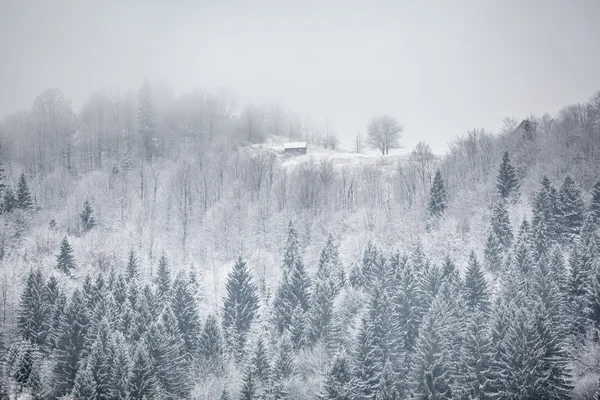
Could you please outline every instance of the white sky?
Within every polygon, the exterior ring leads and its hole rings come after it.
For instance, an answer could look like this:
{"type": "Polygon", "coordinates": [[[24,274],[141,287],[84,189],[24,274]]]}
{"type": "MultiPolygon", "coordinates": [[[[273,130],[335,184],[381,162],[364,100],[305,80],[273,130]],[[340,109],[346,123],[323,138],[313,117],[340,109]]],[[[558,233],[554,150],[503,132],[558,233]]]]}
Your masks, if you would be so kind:
{"type": "Polygon", "coordinates": [[[405,125],[403,145],[410,150],[420,139],[430,143],[436,152],[444,151],[448,141],[472,128],[484,127],[495,132],[504,116],[524,117],[532,113],[556,112],[564,105],[586,100],[600,88],[600,0],[589,0],[367,1],[276,1],[254,0],[178,1],[0,0],[0,113],[30,107],[36,95],[51,87],[58,87],[78,108],[94,90],[120,88],[125,91],[136,89],[144,78],[168,80],[178,94],[197,85],[206,87],[224,85],[235,88],[242,101],[262,103],[277,101],[287,110],[309,114],[318,119],[330,118],[347,148],[358,131],[364,131],[371,115],[389,113],[405,125]]]}

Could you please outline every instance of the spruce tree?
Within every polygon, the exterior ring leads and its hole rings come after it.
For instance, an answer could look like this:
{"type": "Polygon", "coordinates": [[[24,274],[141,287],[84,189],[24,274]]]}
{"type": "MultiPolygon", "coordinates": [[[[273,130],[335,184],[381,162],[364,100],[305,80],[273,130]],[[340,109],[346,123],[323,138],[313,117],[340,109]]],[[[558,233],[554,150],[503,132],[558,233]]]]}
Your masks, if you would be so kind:
{"type": "Polygon", "coordinates": [[[55,388],[55,393],[57,397],[67,394],[72,388],[75,377],[78,367],[85,345],[85,339],[89,326],[89,312],[81,292],[75,290],[66,309],[57,333],[55,357],[56,361],[54,366],[55,388]]]}
{"type": "Polygon", "coordinates": [[[60,249],[60,253],[56,256],[57,260],[56,268],[61,271],[68,275],[70,275],[72,269],[76,269],[76,263],[75,258],[73,255],[73,250],[68,241],[66,235],[61,242],[60,249]]]}
{"type": "Polygon", "coordinates": [[[155,278],[155,282],[157,289],[157,294],[162,300],[167,299],[170,293],[171,287],[171,273],[167,258],[164,252],[163,252],[159,260],[157,274],[155,278]]]}
{"type": "Polygon", "coordinates": [[[506,201],[497,201],[492,210],[491,226],[493,231],[502,245],[503,251],[506,251],[511,247],[513,239],[513,234],[511,226],[509,214],[506,205],[506,201]]]}
{"type": "Polygon", "coordinates": [[[79,215],[81,220],[82,226],[84,231],[88,231],[95,227],[97,224],[96,220],[94,216],[94,212],[90,201],[86,198],[83,203],[81,211],[79,215]]]}
{"type": "Polygon", "coordinates": [[[495,233],[493,231],[489,233],[484,251],[484,259],[486,268],[491,272],[496,273],[500,271],[502,267],[503,262],[502,251],[502,246],[495,233]]]}
{"type": "Polygon", "coordinates": [[[288,236],[286,242],[283,259],[283,267],[284,273],[289,272],[293,269],[297,262],[301,260],[300,246],[297,232],[290,220],[288,227],[288,236]]]}
{"type": "Polygon", "coordinates": [[[115,337],[113,359],[113,381],[111,385],[115,398],[120,399],[129,399],[130,363],[129,348],[124,337],[119,333],[115,333],[115,337]]]}
{"type": "Polygon", "coordinates": [[[482,313],[476,312],[470,316],[466,322],[466,333],[464,343],[461,349],[461,353],[459,363],[459,375],[457,378],[457,388],[462,398],[477,399],[483,399],[488,398],[492,390],[491,386],[492,372],[493,352],[491,332],[487,327],[488,320],[482,313]]]}
{"type": "Polygon", "coordinates": [[[404,345],[406,353],[409,354],[413,351],[416,341],[420,324],[423,316],[427,310],[427,306],[425,303],[425,296],[421,289],[418,279],[418,275],[414,268],[414,263],[408,263],[402,270],[394,301],[399,325],[402,329],[402,333],[404,336],[404,345]]]}
{"type": "Polygon", "coordinates": [[[240,395],[239,400],[257,400],[258,398],[257,390],[255,382],[251,371],[248,371],[244,377],[243,381],[240,395]]]}
{"type": "Polygon", "coordinates": [[[198,305],[188,281],[182,272],[176,276],[173,286],[171,300],[171,308],[176,319],[179,331],[183,338],[187,354],[193,358],[198,354],[199,347],[199,343],[202,333],[201,321],[199,316],[198,305]]]}
{"type": "MultiPolygon", "coordinates": [[[[282,282],[278,288],[273,304],[275,321],[276,326],[279,333],[283,333],[286,329],[290,330],[292,327],[292,318],[295,314],[297,317],[301,316],[299,312],[294,313],[296,307],[300,306],[302,314],[307,312],[309,308],[310,296],[310,288],[311,282],[304,268],[304,265],[301,260],[296,259],[292,270],[288,272],[284,272],[284,277],[282,282]]],[[[301,327],[296,323],[296,328],[301,327]]]]}
{"type": "Polygon", "coordinates": [[[136,256],[133,250],[130,250],[128,258],[128,262],[126,268],[126,274],[127,282],[129,283],[136,280],[139,276],[139,272],[138,261],[136,256]]]}
{"type": "Polygon", "coordinates": [[[227,292],[224,302],[223,309],[223,332],[229,349],[232,350],[238,361],[241,361],[248,331],[257,313],[259,306],[258,290],[253,280],[250,270],[246,267],[246,263],[239,257],[228,277],[226,286],[227,292]]]}
{"type": "Polygon", "coordinates": [[[560,229],[559,221],[560,213],[558,202],[558,194],[548,178],[544,176],[539,189],[535,194],[533,201],[533,212],[532,227],[535,253],[538,257],[546,254],[556,239],[560,229]]]}
{"type": "Polygon", "coordinates": [[[447,332],[448,314],[441,301],[436,299],[424,319],[419,331],[413,363],[413,367],[410,378],[410,382],[413,389],[413,396],[418,399],[437,399],[452,398],[453,368],[449,340],[450,336],[447,332]]]}
{"type": "Polygon", "coordinates": [[[187,397],[190,385],[189,377],[189,364],[185,357],[185,350],[184,343],[179,334],[176,324],[166,327],[161,317],[157,322],[153,323],[145,334],[144,341],[147,347],[157,380],[165,396],[169,398],[183,398],[187,397]]]}
{"type": "Polygon", "coordinates": [[[567,287],[568,315],[572,333],[583,334],[586,328],[587,322],[585,316],[585,312],[587,307],[588,283],[590,280],[590,274],[584,261],[579,248],[576,245],[573,249],[569,262],[569,277],[567,287]]]}
{"type": "Polygon", "coordinates": [[[213,370],[217,370],[222,366],[223,347],[222,338],[217,320],[214,315],[209,315],[205,323],[203,330],[199,340],[199,349],[200,355],[205,365],[213,370]]]}
{"type": "Polygon", "coordinates": [[[487,313],[490,309],[488,284],[475,254],[474,251],[471,251],[464,281],[465,299],[468,308],[472,310],[487,313]]]}
{"type": "Polygon", "coordinates": [[[17,320],[20,333],[23,339],[33,344],[45,346],[49,327],[49,305],[47,301],[45,280],[40,269],[36,270],[30,270],[25,287],[21,295],[17,320]]]}
{"type": "Polygon", "coordinates": [[[439,169],[438,169],[435,174],[433,182],[431,188],[430,193],[430,197],[428,205],[428,210],[430,222],[434,227],[436,225],[438,220],[443,216],[447,207],[447,194],[443,178],[439,169]]]}
{"type": "Polygon", "coordinates": [[[584,203],[582,197],[581,191],[572,178],[568,174],[564,180],[559,192],[559,200],[558,205],[560,213],[558,217],[560,222],[561,228],[560,230],[563,237],[572,240],[575,236],[579,234],[584,223],[585,209],[584,203]]]}
{"type": "Polygon", "coordinates": [[[333,363],[325,378],[323,393],[321,394],[320,399],[325,400],[351,400],[351,385],[352,377],[350,364],[346,357],[342,355],[335,358],[333,363]]]}
{"type": "Polygon", "coordinates": [[[17,207],[17,201],[12,188],[10,187],[12,186],[8,186],[4,189],[3,194],[3,211],[9,213],[14,209],[17,207]]]}
{"type": "Polygon", "coordinates": [[[265,390],[268,384],[271,377],[271,368],[266,349],[262,338],[260,336],[257,341],[253,356],[250,362],[251,364],[252,375],[256,383],[260,386],[261,390],[265,390]]]}
{"type": "Polygon", "coordinates": [[[275,357],[273,368],[273,379],[278,382],[280,382],[292,376],[296,371],[296,364],[291,343],[287,335],[281,339],[278,351],[275,357]]]}
{"type": "Polygon", "coordinates": [[[25,210],[29,210],[33,209],[34,204],[32,198],[27,182],[24,172],[22,172],[20,176],[17,184],[16,203],[16,207],[25,210]]]}
{"type": "Polygon", "coordinates": [[[590,215],[590,220],[594,228],[596,229],[600,228],[600,179],[592,188],[591,196],[592,196],[590,205],[588,211],[588,215],[590,215]]]}
{"type": "Polygon", "coordinates": [[[504,199],[506,199],[513,195],[517,194],[519,187],[519,181],[518,181],[515,168],[511,165],[508,151],[505,151],[503,158],[496,181],[496,186],[500,195],[504,199]]]}
{"type": "Polygon", "coordinates": [[[368,400],[374,400],[376,395],[381,372],[381,363],[375,353],[372,330],[367,319],[363,318],[357,338],[357,345],[354,356],[354,360],[352,386],[352,398],[358,398],[368,400]]]}
{"type": "Polygon", "coordinates": [[[129,382],[129,395],[131,400],[143,400],[160,398],[161,392],[159,383],[155,374],[153,365],[149,354],[147,348],[140,343],[133,352],[133,357],[131,362],[131,366],[129,382]]]}
{"type": "Polygon", "coordinates": [[[75,378],[72,396],[74,400],[82,400],[102,398],[97,395],[95,386],[94,377],[90,369],[83,363],[80,368],[77,372],[76,378],[75,378]]]}

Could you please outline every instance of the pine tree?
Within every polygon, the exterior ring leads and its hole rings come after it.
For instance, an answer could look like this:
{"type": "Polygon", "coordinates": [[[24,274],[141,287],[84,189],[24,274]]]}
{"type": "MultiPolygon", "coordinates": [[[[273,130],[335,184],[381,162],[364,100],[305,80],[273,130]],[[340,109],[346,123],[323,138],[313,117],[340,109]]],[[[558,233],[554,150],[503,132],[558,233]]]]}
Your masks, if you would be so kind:
{"type": "Polygon", "coordinates": [[[216,317],[213,315],[209,315],[205,323],[203,331],[199,341],[199,352],[206,366],[214,370],[218,370],[222,364],[223,348],[222,338],[216,317]]]}
{"type": "Polygon", "coordinates": [[[594,186],[591,193],[592,197],[588,212],[590,216],[590,220],[595,229],[600,229],[600,180],[594,186]]]}
{"type": "Polygon", "coordinates": [[[95,339],[91,346],[87,347],[86,352],[88,353],[84,363],[80,364],[75,380],[75,390],[77,390],[80,374],[83,374],[84,381],[82,385],[87,390],[89,383],[87,374],[91,375],[91,382],[95,399],[110,399],[114,397],[114,391],[113,384],[114,380],[113,371],[115,344],[110,323],[105,317],[99,324],[95,339]]]}
{"type": "Polygon", "coordinates": [[[585,312],[588,320],[592,322],[597,329],[600,328],[600,263],[596,263],[593,267],[589,279],[589,283],[586,289],[586,307],[585,312]]]}
{"type": "Polygon", "coordinates": [[[445,186],[440,170],[438,169],[435,174],[433,182],[431,188],[430,193],[430,197],[428,205],[428,211],[431,225],[435,226],[438,220],[443,216],[447,207],[447,194],[445,186]]]}
{"type": "Polygon", "coordinates": [[[493,353],[491,333],[487,326],[487,318],[479,312],[475,312],[467,322],[466,332],[464,344],[461,350],[461,354],[459,362],[459,375],[457,378],[457,388],[459,393],[463,394],[462,398],[477,399],[483,399],[487,398],[492,390],[491,386],[492,372],[493,353]]]}
{"type": "Polygon", "coordinates": [[[27,182],[24,172],[22,172],[19,178],[17,185],[16,203],[16,207],[25,210],[29,210],[33,209],[34,204],[32,198],[27,182]]]}
{"type": "Polygon", "coordinates": [[[580,250],[575,245],[569,261],[570,272],[567,287],[567,300],[569,305],[568,312],[572,333],[576,333],[583,334],[586,328],[585,310],[587,306],[588,284],[590,277],[590,271],[588,271],[580,250]]]}
{"type": "Polygon", "coordinates": [[[23,339],[36,345],[45,346],[49,327],[48,325],[49,321],[48,317],[49,305],[47,302],[45,280],[40,269],[36,270],[30,270],[25,287],[21,295],[17,320],[20,333],[23,339]]]}
{"type": "Polygon", "coordinates": [[[72,396],[74,400],[85,400],[90,399],[103,398],[97,395],[95,388],[95,384],[93,375],[90,369],[83,364],[78,371],[75,379],[74,384],[72,396]]]}
{"type": "Polygon", "coordinates": [[[352,387],[352,398],[358,398],[368,400],[374,400],[376,395],[381,372],[381,365],[380,361],[375,353],[375,348],[373,342],[373,335],[367,319],[363,318],[357,339],[357,347],[354,355],[354,359],[352,387]]]}
{"type": "Polygon", "coordinates": [[[413,388],[413,395],[418,399],[437,399],[452,398],[451,386],[453,382],[453,376],[452,359],[449,347],[449,334],[447,334],[447,311],[440,301],[436,299],[424,319],[419,331],[413,363],[413,368],[410,381],[413,388]]]}
{"type": "Polygon", "coordinates": [[[139,344],[133,353],[129,383],[129,395],[131,400],[144,400],[160,398],[161,391],[148,350],[143,345],[139,344]]]}
{"type": "Polygon", "coordinates": [[[536,255],[540,256],[547,253],[551,246],[555,241],[560,229],[559,224],[559,220],[560,214],[558,202],[558,194],[555,188],[551,184],[548,178],[544,176],[539,189],[534,196],[533,205],[533,213],[532,226],[534,245],[536,255]]]}
{"type": "Polygon", "coordinates": [[[496,235],[493,231],[489,233],[484,251],[484,259],[486,268],[491,272],[496,273],[500,271],[502,267],[503,262],[502,257],[502,249],[501,244],[496,235]]]}
{"type": "MultiPolygon", "coordinates": [[[[291,271],[284,273],[283,281],[278,288],[273,304],[274,310],[275,324],[279,333],[283,333],[286,329],[290,330],[292,327],[292,316],[300,317],[308,311],[310,299],[310,280],[305,270],[301,260],[296,259],[295,264],[291,271]],[[293,313],[299,305],[301,312],[293,313]]],[[[296,328],[301,327],[296,323],[296,328]]]]}
{"type": "Polygon", "coordinates": [[[506,201],[498,201],[494,206],[492,210],[491,226],[493,231],[502,245],[503,251],[506,251],[511,247],[513,239],[513,234],[511,226],[509,214],[506,205],[506,201]]]}
{"type": "Polygon", "coordinates": [[[111,387],[113,390],[114,397],[120,400],[125,400],[129,398],[130,365],[129,349],[124,337],[118,333],[115,336],[115,341],[113,359],[113,380],[111,387]]]}
{"type": "Polygon", "coordinates": [[[288,236],[286,242],[283,259],[283,266],[284,272],[290,272],[294,267],[298,261],[302,262],[301,261],[300,245],[298,239],[298,235],[290,220],[288,228],[288,236]]]}
{"type": "Polygon", "coordinates": [[[14,209],[17,207],[17,201],[12,188],[10,187],[12,186],[8,186],[4,189],[3,194],[3,211],[9,213],[14,209]]]}
{"type": "Polygon", "coordinates": [[[583,225],[585,213],[585,208],[582,196],[581,191],[572,178],[568,174],[564,180],[559,192],[558,205],[560,213],[558,217],[560,222],[561,228],[560,230],[563,237],[567,238],[572,240],[575,236],[579,234],[583,225]]]}
{"type": "MultiPolygon", "coordinates": [[[[144,341],[147,347],[157,380],[165,395],[169,398],[185,398],[189,390],[190,382],[188,379],[189,371],[189,365],[185,358],[185,350],[184,343],[175,324],[168,327],[164,324],[163,319],[159,317],[159,320],[150,326],[144,337],[144,341]]],[[[167,307],[166,313],[170,312],[167,307]]]]}
{"type": "Polygon", "coordinates": [[[504,335],[496,345],[500,345],[501,352],[496,355],[493,369],[494,397],[503,398],[520,398],[531,399],[552,398],[556,397],[546,397],[544,390],[547,384],[547,373],[543,367],[545,361],[543,343],[539,334],[533,325],[531,317],[524,310],[513,307],[513,311],[507,324],[504,335]]]}
{"type": "Polygon", "coordinates": [[[139,272],[138,261],[136,256],[133,250],[130,250],[129,254],[128,261],[126,268],[126,274],[127,282],[129,283],[136,280],[139,276],[139,272]]]}
{"type": "Polygon", "coordinates": [[[198,354],[199,346],[199,340],[202,334],[202,330],[197,303],[186,277],[182,273],[177,275],[173,285],[171,301],[171,308],[176,319],[179,331],[183,338],[187,354],[193,358],[198,354]]]}
{"type": "Polygon", "coordinates": [[[167,258],[164,252],[163,252],[159,260],[157,274],[155,278],[155,282],[157,289],[157,293],[160,298],[164,300],[169,296],[171,288],[171,273],[167,258]]]}
{"type": "Polygon", "coordinates": [[[323,400],[351,400],[351,383],[352,377],[350,364],[345,356],[339,356],[335,358],[333,363],[325,378],[323,393],[319,398],[323,400]]]}
{"type": "Polygon", "coordinates": [[[271,368],[270,364],[264,343],[260,336],[257,341],[255,349],[251,361],[251,365],[252,375],[255,380],[260,386],[263,390],[267,388],[271,375],[271,368]]]}
{"type": "Polygon", "coordinates": [[[90,201],[86,198],[83,203],[81,212],[79,214],[84,231],[88,231],[95,227],[97,224],[96,220],[94,216],[94,212],[90,201]]]}
{"type": "Polygon", "coordinates": [[[496,186],[500,195],[504,199],[506,199],[513,195],[517,194],[520,185],[516,175],[516,169],[511,165],[508,151],[505,151],[498,175],[496,181],[496,186]]]}
{"type": "Polygon", "coordinates": [[[274,361],[273,372],[273,378],[276,382],[280,382],[288,378],[293,375],[296,371],[296,363],[294,357],[291,343],[288,337],[284,336],[279,344],[279,348],[274,361]]]}
{"type": "Polygon", "coordinates": [[[89,312],[81,292],[75,290],[66,309],[57,334],[56,347],[56,362],[54,367],[55,379],[55,390],[57,398],[67,393],[72,389],[74,380],[85,344],[85,339],[89,325],[89,312]]]}
{"type": "Polygon", "coordinates": [[[238,361],[241,361],[246,340],[246,337],[252,322],[256,316],[259,306],[258,290],[253,280],[250,270],[246,267],[246,263],[239,257],[228,277],[226,286],[227,294],[224,300],[223,313],[223,331],[229,349],[232,350],[238,361]]]}
{"type": "Polygon", "coordinates": [[[151,162],[157,155],[156,143],[157,137],[157,119],[151,86],[148,80],[146,79],[140,88],[138,95],[138,112],[137,116],[140,136],[142,140],[145,158],[147,162],[151,162]]]}
{"type": "Polygon", "coordinates": [[[488,313],[490,308],[489,297],[489,292],[488,285],[474,251],[471,251],[465,277],[464,287],[465,291],[465,300],[468,307],[472,310],[488,313]]]}
{"type": "Polygon", "coordinates": [[[416,343],[419,328],[422,318],[426,311],[425,296],[421,289],[414,267],[415,264],[411,262],[404,267],[401,273],[394,301],[399,325],[402,329],[402,333],[405,339],[404,347],[407,354],[412,352],[416,343]]]}
{"type": "Polygon", "coordinates": [[[76,269],[76,263],[75,259],[73,255],[73,250],[68,241],[66,235],[61,242],[60,248],[60,252],[57,256],[57,263],[56,268],[61,271],[69,275],[72,269],[76,269]]]}
{"type": "Polygon", "coordinates": [[[248,372],[245,376],[243,380],[242,387],[239,399],[242,400],[257,400],[257,390],[252,374],[252,372],[248,372]]]}

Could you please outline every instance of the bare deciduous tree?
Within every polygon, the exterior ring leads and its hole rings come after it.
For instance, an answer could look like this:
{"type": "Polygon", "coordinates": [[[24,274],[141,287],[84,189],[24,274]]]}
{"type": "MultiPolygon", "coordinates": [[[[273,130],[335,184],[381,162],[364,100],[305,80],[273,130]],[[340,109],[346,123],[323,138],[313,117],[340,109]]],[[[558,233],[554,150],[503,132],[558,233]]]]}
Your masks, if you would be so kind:
{"type": "Polygon", "coordinates": [[[381,115],[373,118],[369,124],[367,130],[367,142],[370,147],[379,149],[383,155],[389,154],[389,149],[397,148],[400,147],[399,141],[403,130],[403,126],[399,124],[396,119],[388,115],[381,115]]]}

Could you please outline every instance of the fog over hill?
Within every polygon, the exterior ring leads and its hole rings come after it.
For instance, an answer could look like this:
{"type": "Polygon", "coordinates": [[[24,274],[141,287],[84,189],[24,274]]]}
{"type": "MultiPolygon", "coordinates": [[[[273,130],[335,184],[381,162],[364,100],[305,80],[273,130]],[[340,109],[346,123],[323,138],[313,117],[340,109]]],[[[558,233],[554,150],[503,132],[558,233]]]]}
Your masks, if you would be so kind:
{"type": "Polygon", "coordinates": [[[598,3],[459,3],[262,3],[151,3],[13,2],[0,3],[0,44],[5,61],[0,66],[0,209],[0,399],[400,400],[482,399],[600,399],[600,101],[597,44],[598,3]]]}

